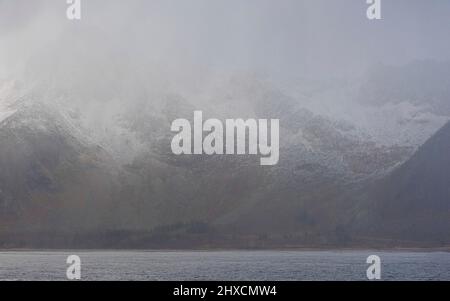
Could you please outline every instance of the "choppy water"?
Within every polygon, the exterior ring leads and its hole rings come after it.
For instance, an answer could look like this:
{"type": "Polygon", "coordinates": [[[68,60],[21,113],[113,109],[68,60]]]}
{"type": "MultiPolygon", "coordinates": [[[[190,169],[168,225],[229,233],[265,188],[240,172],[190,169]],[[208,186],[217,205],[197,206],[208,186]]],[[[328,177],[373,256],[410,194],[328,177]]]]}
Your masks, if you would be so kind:
{"type": "Polygon", "coordinates": [[[382,261],[382,280],[450,280],[450,253],[438,252],[426,253],[359,251],[326,252],[318,251],[238,251],[204,252],[193,251],[167,252],[155,252],[107,251],[89,252],[75,251],[71,252],[0,252],[0,280],[66,280],[66,258],[73,254],[80,256],[82,262],[81,273],[83,280],[366,280],[366,259],[370,254],[378,255],[382,261]]]}

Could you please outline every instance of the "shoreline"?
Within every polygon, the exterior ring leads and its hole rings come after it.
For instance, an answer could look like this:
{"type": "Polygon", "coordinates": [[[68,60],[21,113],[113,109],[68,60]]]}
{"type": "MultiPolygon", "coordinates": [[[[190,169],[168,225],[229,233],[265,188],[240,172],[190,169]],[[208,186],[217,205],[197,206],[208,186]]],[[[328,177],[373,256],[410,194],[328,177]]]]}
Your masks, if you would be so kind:
{"type": "Polygon", "coordinates": [[[124,249],[104,248],[106,249],[96,248],[89,249],[83,248],[78,249],[76,248],[69,249],[61,248],[44,249],[34,248],[22,248],[0,249],[0,253],[11,253],[15,252],[19,253],[34,252],[34,253],[41,252],[71,252],[76,251],[85,253],[112,252],[149,253],[168,252],[166,253],[197,252],[213,253],[216,252],[371,252],[375,251],[379,252],[396,253],[438,253],[436,252],[450,253],[450,246],[448,247],[433,247],[427,248],[423,247],[413,248],[415,247],[401,248],[371,248],[367,247],[355,248],[268,248],[264,249],[236,248],[212,248],[172,249],[124,249]]]}

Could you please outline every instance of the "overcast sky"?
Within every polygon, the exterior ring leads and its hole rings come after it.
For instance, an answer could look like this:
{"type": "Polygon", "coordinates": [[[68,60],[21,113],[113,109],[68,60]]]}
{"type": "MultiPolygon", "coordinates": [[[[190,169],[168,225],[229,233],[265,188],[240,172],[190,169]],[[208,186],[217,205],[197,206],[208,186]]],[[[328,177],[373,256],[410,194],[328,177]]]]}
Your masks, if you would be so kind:
{"type": "Polygon", "coordinates": [[[83,62],[91,66],[102,59],[105,64],[118,65],[118,58],[136,62],[154,63],[174,69],[190,66],[221,71],[249,70],[275,76],[292,77],[304,76],[318,78],[358,74],[373,63],[400,64],[416,59],[450,60],[450,0],[382,0],[382,21],[367,21],[365,0],[159,0],[82,0],[82,21],[72,23],[66,19],[65,12],[67,5],[65,0],[0,0],[0,76],[10,76],[16,72],[45,73],[75,62],[83,62]]]}

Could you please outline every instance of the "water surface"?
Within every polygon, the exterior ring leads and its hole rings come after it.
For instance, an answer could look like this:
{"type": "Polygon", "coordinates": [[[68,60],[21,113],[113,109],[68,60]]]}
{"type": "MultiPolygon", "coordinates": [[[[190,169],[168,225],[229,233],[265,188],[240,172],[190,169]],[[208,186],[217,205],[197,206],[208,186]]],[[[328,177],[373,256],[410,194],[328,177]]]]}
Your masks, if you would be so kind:
{"type": "Polygon", "coordinates": [[[366,280],[367,257],[372,254],[380,256],[382,263],[382,280],[450,280],[450,253],[440,252],[388,252],[366,251],[219,251],[215,252],[189,251],[152,252],[136,251],[70,251],[66,252],[0,252],[0,280],[66,280],[66,260],[69,255],[79,255],[82,262],[82,280],[274,280],[366,280]]]}

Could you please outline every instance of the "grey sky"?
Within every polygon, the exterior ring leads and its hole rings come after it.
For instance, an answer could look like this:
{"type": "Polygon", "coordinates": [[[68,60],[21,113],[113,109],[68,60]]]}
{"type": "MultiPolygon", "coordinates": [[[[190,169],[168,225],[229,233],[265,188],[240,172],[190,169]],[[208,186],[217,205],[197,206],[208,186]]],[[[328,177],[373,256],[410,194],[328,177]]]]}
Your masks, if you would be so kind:
{"type": "Polygon", "coordinates": [[[379,62],[390,64],[404,63],[416,59],[450,60],[450,0],[382,0],[383,21],[370,21],[366,19],[365,12],[367,5],[364,0],[344,0],[340,1],[324,0],[164,0],[150,1],[82,0],[82,21],[70,22],[65,18],[66,0],[0,0],[0,75],[25,68],[34,72],[44,71],[45,62],[51,70],[56,57],[62,65],[91,58],[101,57],[112,64],[116,63],[110,55],[125,56],[136,62],[152,62],[175,69],[184,65],[195,66],[220,70],[249,70],[277,76],[295,77],[302,76],[317,78],[358,74],[371,64],[379,62]],[[34,70],[28,63],[33,60],[38,61],[39,70],[34,70]],[[50,59],[46,61],[41,55],[50,59]]]}

